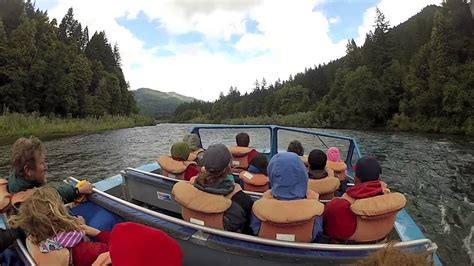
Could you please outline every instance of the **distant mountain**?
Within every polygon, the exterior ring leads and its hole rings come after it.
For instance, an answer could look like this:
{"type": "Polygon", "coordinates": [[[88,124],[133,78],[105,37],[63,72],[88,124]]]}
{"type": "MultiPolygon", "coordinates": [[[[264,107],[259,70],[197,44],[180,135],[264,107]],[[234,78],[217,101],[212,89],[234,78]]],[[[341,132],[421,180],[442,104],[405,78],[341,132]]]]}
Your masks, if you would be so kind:
{"type": "Polygon", "coordinates": [[[140,88],[140,89],[133,91],[134,97],[137,104],[140,109],[140,113],[150,115],[156,118],[160,118],[172,115],[174,112],[177,106],[183,103],[190,102],[194,101],[195,99],[191,97],[184,96],[174,92],[163,92],[147,88],[140,88]]]}

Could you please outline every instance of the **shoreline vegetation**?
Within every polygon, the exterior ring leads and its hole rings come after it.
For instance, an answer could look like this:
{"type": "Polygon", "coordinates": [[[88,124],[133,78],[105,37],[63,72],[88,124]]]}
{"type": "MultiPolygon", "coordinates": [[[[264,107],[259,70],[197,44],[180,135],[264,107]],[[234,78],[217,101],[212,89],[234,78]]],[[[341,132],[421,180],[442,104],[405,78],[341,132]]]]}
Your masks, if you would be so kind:
{"type": "MultiPolygon", "coordinates": [[[[434,119],[430,121],[412,121],[408,117],[401,115],[395,116],[385,127],[362,127],[359,125],[350,125],[348,124],[344,127],[330,127],[332,126],[318,123],[314,119],[314,112],[300,112],[287,115],[276,114],[269,116],[244,117],[225,119],[217,123],[208,117],[206,116],[200,116],[189,120],[183,123],[204,124],[225,124],[238,125],[236,124],[249,125],[276,124],[281,126],[300,127],[314,128],[337,129],[362,130],[377,130],[393,132],[435,133],[474,136],[474,119],[469,120],[461,127],[447,127],[444,126],[450,122],[440,119],[434,119]]],[[[171,123],[180,123],[182,122],[171,121],[171,123]]]]}
{"type": "Polygon", "coordinates": [[[155,120],[151,117],[142,115],[118,116],[106,115],[99,117],[77,118],[62,118],[55,116],[40,116],[36,113],[29,114],[11,113],[0,115],[0,140],[6,141],[12,139],[22,136],[29,136],[31,135],[48,137],[57,136],[66,136],[87,133],[98,132],[115,129],[129,128],[134,127],[156,125],[155,120]]]}

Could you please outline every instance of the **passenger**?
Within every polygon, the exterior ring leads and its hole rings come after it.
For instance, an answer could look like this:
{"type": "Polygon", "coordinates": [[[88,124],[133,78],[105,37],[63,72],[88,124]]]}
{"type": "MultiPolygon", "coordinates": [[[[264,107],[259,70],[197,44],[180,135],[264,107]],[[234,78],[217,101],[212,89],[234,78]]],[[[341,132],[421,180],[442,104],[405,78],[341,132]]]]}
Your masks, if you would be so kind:
{"type": "MultiPolygon", "coordinates": [[[[34,136],[29,138],[20,138],[13,144],[12,166],[13,170],[9,176],[8,180],[0,179],[0,211],[5,212],[11,209],[10,206],[25,201],[35,190],[35,188],[45,185],[47,181],[46,177],[46,173],[48,169],[45,159],[45,150],[40,140],[34,136]]],[[[93,186],[87,180],[81,187],[77,188],[71,185],[62,183],[56,186],[56,189],[65,203],[71,202],[85,194],[90,194],[93,190],[93,186]]]]}
{"type": "Polygon", "coordinates": [[[250,161],[257,155],[260,154],[253,148],[249,147],[250,141],[250,136],[246,133],[243,132],[236,135],[236,141],[237,147],[230,147],[229,149],[232,155],[232,173],[239,173],[242,171],[247,169],[250,161]]]}
{"type": "Polygon", "coordinates": [[[327,170],[332,172],[335,177],[339,179],[341,184],[337,192],[336,191],[336,196],[340,196],[345,193],[347,189],[348,185],[347,185],[349,181],[347,177],[347,166],[344,161],[340,159],[340,153],[338,148],[336,147],[331,147],[326,152],[328,160],[327,161],[326,168],[327,170]]]}
{"type": "Polygon", "coordinates": [[[303,156],[304,154],[304,149],[301,143],[297,140],[294,140],[290,142],[288,148],[287,147],[287,152],[293,152],[297,154],[299,156],[303,156]]]}
{"type": "Polygon", "coordinates": [[[200,170],[197,165],[194,161],[187,161],[190,153],[189,145],[184,142],[177,142],[172,145],[171,150],[171,156],[161,156],[158,160],[158,162],[163,171],[163,175],[169,177],[189,181],[193,177],[199,174],[200,170]]]}
{"type": "Polygon", "coordinates": [[[307,156],[304,156],[304,149],[301,143],[297,140],[294,140],[290,142],[288,148],[287,147],[287,152],[293,152],[297,154],[304,163],[307,169],[309,169],[308,158],[307,156]]]}
{"type": "Polygon", "coordinates": [[[202,157],[204,153],[205,150],[202,148],[201,141],[198,134],[193,133],[189,133],[191,134],[186,134],[183,138],[183,142],[186,142],[190,148],[190,152],[189,156],[187,160],[190,161],[195,161],[200,168],[203,164],[202,163],[202,157]]]}
{"type": "Polygon", "coordinates": [[[0,253],[1,253],[10,246],[18,239],[25,239],[26,237],[24,231],[20,228],[15,228],[11,229],[0,229],[0,253]]]}
{"type": "Polygon", "coordinates": [[[18,213],[9,217],[8,222],[14,227],[18,227],[23,228],[28,235],[26,242],[28,250],[38,265],[68,265],[70,261],[76,266],[87,265],[91,265],[100,254],[108,251],[109,232],[105,231],[100,231],[85,224],[82,220],[70,215],[57,191],[50,187],[43,187],[35,191],[19,208],[18,213]],[[86,241],[85,236],[94,237],[97,242],[92,242],[86,241]]]}
{"type": "Polygon", "coordinates": [[[356,163],[355,182],[355,186],[348,189],[344,195],[340,198],[334,198],[326,205],[326,209],[324,215],[324,231],[331,239],[348,243],[354,242],[359,243],[363,242],[368,243],[381,241],[388,235],[393,228],[395,220],[396,213],[405,206],[406,200],[402,194],[398,193],[391,193],[384,182],[380,181],[382,170],[380,165],[376,159],[370,156],[364,156],[356,163]]]}
{"type": "Polygon", "coordinates": [[[242,180],[245,191],[262,192],[266,192],[269,188],[269,179],[267,175],[268,158],[264,154],[259,154],[254,157],[250,163],[247,171],[244,171],[239,174],[240,180],[242,180]]]}
{"type": "Polygon", "coordinates": [[[100,266],[106,265],[121,266],[162,265],[165,266],[182,266],[182,252],[176,241],[160,230],[140,224],[129,222],[124,222],[115,226],[110,235],[109,248],[109,252],[101,254],[93,265],[100,266]]]}
{"type": "Polygon", "coordinates": [[[330,169],[334,172],[334,176],[338,178],[341,182],[346,180],[347,176],[347,166],[344,161],[340,159],[340,152],[338,148],[336,147],[332,147],[328,149],[326,153],[327,157],[327,163],[326,168],[330,169]]]}
{"type": "Polygon", "coordinates": [[[257,200],[254,204],[252,209],[251,226],[254,234],[260,237],[287,241],[306,242],[310,242],[319,238],[322,233],[322,216],[324,209],[324,205],[319,202],[317,193],[307,189],[308,183],[308,175],[303,163],[295,153],[287,152],[276,154],[270,161],[268,167],[268,171],[270,182],[272,188],[263,194],[261,199],[257,200]]]}
{"type": "Polygon", "coordinates": [[[314,149],[316,150],[311,151],[308,158],[309,166],[309,178],[308,183],[309,189],[319,194],[320,195],[319,200],[325,200],[332,199],[335,195],[335,193],[339,187],[340,181],[328,173],[325,168],[327,159],[325,153],[318,149],[314,149]]]}
{"type": "Polygon", "coordinates": [[[216,144],[208,147],[203,157],[203,161],[206,172],[201,172],[195,181],[194,185],[187,182],[179,182],[174,185],[172,192],[177,202],[181,204],[182,208],[182,213],[184,220],[194,223],[228,231],[241,232],[247,232],[249,217],[252,207],[253,202],[249,196],[243,192],[240,186],[234,183],[232,175],[230,175],[230,167],[231,155],[227,147],[221,144],[216,144]]]}

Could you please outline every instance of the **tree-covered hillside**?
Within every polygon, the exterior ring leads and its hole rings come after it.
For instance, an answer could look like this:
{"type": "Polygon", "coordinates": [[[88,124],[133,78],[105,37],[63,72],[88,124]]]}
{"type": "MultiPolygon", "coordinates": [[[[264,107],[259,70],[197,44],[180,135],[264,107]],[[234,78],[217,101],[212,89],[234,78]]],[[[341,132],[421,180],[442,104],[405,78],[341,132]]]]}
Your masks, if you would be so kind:
{"type": "Polygon", "coordinates": [[[177,93],[173,92],[163,92],[146,88],[142,88],[132,92],[133,93],[136,101],[141,113],[152,116],[156,118],[161,118],[169,116],[173,114],[177,106],[183,103],[191,102],[195,100],[194,98],[181,95],[177,93]]]}
{"type": "Polygon", "coordinates": [[[80,22],[74,19],[72,7],[59,24],[56,19],[50,20],[46,12],[35,8],[34,4],[29,0],[25,3],[21,0],[0,0],[0,109],[1,113],[10,112],[28,113],[35,112],[45,116],[51,114],[67,117],[101,116],[105,114],[120,115],[127,115],[138,112],[135,101],[122,72],[120,56],[117,44],[112,48],[106,37],[105,32],[95,32],[90,39],[87,25],[83,27],[80,22]]]}
{"type": "Polygon", "coordinates": [[[313,67],[286,80],[267,85],[264,79],[260,82],[256,81],[254,91],[242,95],[232,86],[226,96],[222,95],[213,103],[184,104],[176,109],[175,116],[177,121],[191,120],[196,122],[227,123],[278,123],[298,126],[352,128],[363,128],[386,127],[403,130],[474,134],[474,23],[467,0],[446,0],[441,6],[429,6],[405,22],[393,28],[378,9],[375,21],[375,30],[367,34],[364,45],[360,47],[352,40],[348,40],[346,56],[330,63],[313,67]]]}

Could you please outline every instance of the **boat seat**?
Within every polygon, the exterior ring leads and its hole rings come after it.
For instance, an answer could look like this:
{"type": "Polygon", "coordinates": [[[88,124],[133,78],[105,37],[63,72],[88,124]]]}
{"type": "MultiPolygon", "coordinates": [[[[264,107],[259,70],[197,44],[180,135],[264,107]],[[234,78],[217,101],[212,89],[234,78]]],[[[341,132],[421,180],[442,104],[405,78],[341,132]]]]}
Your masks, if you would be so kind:
{"type": "Polygon", "coordinates": [[[152,206],[179,214],[181,211],[181,206],[173,198],[171,193],[173,185],[180,180],[169,180],[154,176],[149,175],[131,170],[127,170],[124,175],[122,175],[124,182],[122,187],[124,196],[127,201],[137,201],[145,203],[152,206]]]}

